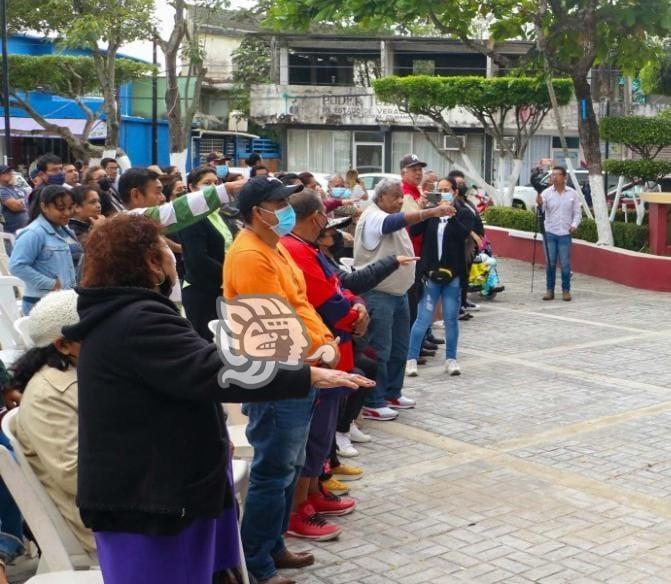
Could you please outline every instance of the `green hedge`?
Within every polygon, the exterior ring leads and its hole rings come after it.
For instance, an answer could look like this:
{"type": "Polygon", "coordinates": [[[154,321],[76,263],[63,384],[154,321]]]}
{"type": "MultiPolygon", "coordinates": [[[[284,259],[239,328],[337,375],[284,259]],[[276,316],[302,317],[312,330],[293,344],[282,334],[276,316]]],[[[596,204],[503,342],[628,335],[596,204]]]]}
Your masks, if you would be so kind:
{"type": "MultiPolygon", "coordinates": [[[[530,211],[505,207],[490,207],[485,212],[484,219],[488,225],[501,227],[523,231],[533,232],[537,229],[536,220],[536,215],[530,211]]],[[[639,226],[634,223],[625,223],[617,221],[612,224],[613,230],[614,246],[635,251],[642,251],[648,246],[648,225],[639,226]]],[[[597,230],[595,221],[583,218],[575,237],[595,244],[598,239],[597,230]]]]}

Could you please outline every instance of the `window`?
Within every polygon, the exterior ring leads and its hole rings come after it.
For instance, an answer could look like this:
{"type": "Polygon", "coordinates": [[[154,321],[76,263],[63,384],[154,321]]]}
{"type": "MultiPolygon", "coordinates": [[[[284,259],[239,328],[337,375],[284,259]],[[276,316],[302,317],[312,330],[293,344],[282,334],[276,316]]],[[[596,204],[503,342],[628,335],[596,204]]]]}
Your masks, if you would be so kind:
{"type": "MultiPolygon", "coordinates": [[[[579,137],[567,137],[566,139],[567,145],[568,150],[575,150],[580,148],[579,137]]],[[[555,149],[561,149],[562,147],[560,138],[556,136],[552,138],[552,147],[555,149]]]]}
{"type": "Polygon", "coordinates": [[[413,59],[413,75],[435,75],[435,61],[426,59],[413,59]]]}

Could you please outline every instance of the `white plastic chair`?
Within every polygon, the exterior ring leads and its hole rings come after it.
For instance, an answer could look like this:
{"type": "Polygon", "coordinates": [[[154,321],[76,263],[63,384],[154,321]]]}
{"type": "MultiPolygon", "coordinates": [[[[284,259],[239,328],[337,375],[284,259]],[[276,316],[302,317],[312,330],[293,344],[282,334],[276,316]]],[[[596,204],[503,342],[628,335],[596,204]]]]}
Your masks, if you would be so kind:
{"type": "Polygon", "coordinates": [[[8,438],[14,450],[14,455],[6,448],[0,445],[0,474],[34,536],[41,551],[41,555],[37,570],[38,574],[65,571],[90,569],[97,564],[97,559],[92,558],[84,549],[43,487],[23,453],[14,433],[14,419],[18,412],[17,408],[7,413],[2,420],[2,431],[8,438]]]}
{"type": "Polygon", "coordinates": [[[27,325],[29,317],[25,316],[22,316],[15,321],[13,325],[15,330],[20,336],[26,348],[32,348],[34,344],[27,329],[27,325]]]}
{"type": "Polygon", "coordinates": [[[340,265],[345,272],[350,273],[353,271],[353,265],[354,261],[353,258],[344,257],[340,259],[340,265]]]}
{"type": "Polygon", "coordinates": [[[6,251],[5,240],[10,242],[13,249],[15,242],[15,238],[14,234],[0,232],[0,275],[7,276],[11,275],[9,271],[9,257],[6,251]]]}
{"type": "MultiPolygon", "coordinates": [[[[239,496],[241,515],[244,509],[244,503],[246,498],[249,485],[250,464],[246,461],[240,460],[232,460],[232,467],[235,491],[239,496]]],[[[246,565],[243,547],[240,532],[240,524],[238,521],[238,535],[239,553],[241,561],[240,566],[243,584],[249,584],[249,577],[246,565]]]]}
{"type": "Polygon", "coordinates": [[[21,312],[15,294],[15,287],[22,292],[24,288],[23,282],[18,278],[11,276],[0,276],[0,342],[3,350],[17,350],[24,349],[25,345],[21,336],[14,328],[14,322],[21,317],[21,312]]]}

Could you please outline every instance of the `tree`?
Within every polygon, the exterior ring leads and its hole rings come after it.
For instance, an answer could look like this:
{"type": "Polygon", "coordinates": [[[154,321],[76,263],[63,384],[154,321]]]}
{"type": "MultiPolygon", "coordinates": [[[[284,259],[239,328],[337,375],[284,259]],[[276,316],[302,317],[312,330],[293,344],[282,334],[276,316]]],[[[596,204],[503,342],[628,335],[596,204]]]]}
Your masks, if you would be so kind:
{"type": "MultiPolygon", "coordinates": [[[[46,130],[59,136],[65,140],[75,157],[87,161],[92,157],[101,155],[103,151],[88,142],[88,138],[96,122],[101,118],[102,108],[90,108],[84,100],[84,96],[97,92],[100,88],[92,57],[81,57],[53,55],[36,56],[26,55],[10,55],[8,59],[9,73],[12,85],[10,89],[11,105],[23,109],[46,130]],[[29,92],[48,92],[74,101],[85,114],[86,122],[81,136],[75,136],[69,128],[56,125],[50,122],[30,105],[28,97],[29,92]]],[[[119,86],[132,80],[141,78],[151,72],[152,66],[127,59],[117,59],[115,63],[115,80],[119,86]]]]}
{"type": "Polygon", "coordinates": [[[174,10],[173,27],[166,41],[155,31],[154,36],[165,57],[166,79],[165,101],[170,135],[170,164],[177,166],[185,175],[186,165],[186,157],[191,136],[193,121],[200,105],[201,89],[206,73],[204,48],[199,38],[199,21],[197,13],[218,10],[221,2],[197,2],[188,6],[185,0],[172,0],[169,4],[174,10]],[[179,76],[178,65],[179,56],[186,63],[186,76],[179,76]],[[185,15],[190,7],[194,14],[193,24],[190,29],[185,15]],[[180,79],[185,79],[184,96],[180,87],[180,79]],[[193,81],[193,93],[189,96],[192,79],[193,81]]]}
{"type": "Polygon", "coordinates": [[[270,83],[271,51],[269,41],[260,37],[246,36],[242,41],[240,45],[233,53],[233,60],[234,68],[233,77],[234,87],[232,104],[233,108],[241,112],[245,117],[249,117],[250,109],[250,97],[251,85],[270,83]]]}
{"type": "Polygon", "coordinates": [[[117,101],[116,61],[118,52],[122,45],[151,36],[153,0],[117,0],[110,2],[99,0],[31,0],[31,2],[9,2],[9,21],[12,29],[22,31],[38,31],[57,34],[63,46],[84,49],[90,51],[95,72],[103,98],[103,109],[106,115],[107,126],[106,149],[117,151],[118,147],[121,116],[117,101]]]}
{"type": "MultiPolygon", "coordinates": [[[[519,77],[486,78],[475,76],[459,76],[445,77],[420,75],[403,77],[391,76],[373,81],[373,86],[377,95],[382,101],[395,104],[408,113],[426,116],[436,123],[445,134],[456,135],[447,122],[445,112],[456,107],[462,107],[479,121],[487,134],[494,138],[499,148],[499,202],[508,206],[512,205],[514,187],[518,180],[524,156],[531,139],[539,128],[551,108],[548,90],[542,79],[519,77]],[[514,168],[507,180],[503,179],[502,170],[507,161],[514,168]]],[[[554,80],[553,85],[559,105],[567,105],[572,95],[571,83],[567,80],[554,80]]],[[[462,151],[462,158],[473,174],[474,170],[462,151]]]]}
{"type": "Polygon", "coordinates": [[[642,90],[648,95],[656,94],[668,96],[671,96],[671,42],[667,42],[664,49],[661,53],[658,58],[652,61],[642,68],[639,76],[642,90]]]}
{"type": "MultiPolygon", "coordinates": [[[[549,64],[551,74],[567,75],[572,81],[579,106],[579,135],[590,177],[590,183],[600,243],[612,245],[613,241],[606,205],[597,117],[594,108],[589,75],[593,67],[603,63],[630,73],[651,60],[657,49],[656,39],[665,37],[671,29],[671,3],[666,0],[630,0],[623,2],[608,0],[437,0],[386,0],[382,2],[362,2],[358,0],[276,0],[269,15],[277,27],[304,27],[311,21],[335,21],[346,19],[375,28],[389,23],[429,21],[442,33],[458,38],[467,46],[491,58],[494,63],[509,72],[520,64],[501,52],[497,42],[509,39],[527,40],[537,48],[537,53],[549,64]],[[474,38],[473,31],[483,23],[488,30],[488,39],[474,38]]],[[[532,61],[537,56],[531,50],[524,60],[532,61]]]]}

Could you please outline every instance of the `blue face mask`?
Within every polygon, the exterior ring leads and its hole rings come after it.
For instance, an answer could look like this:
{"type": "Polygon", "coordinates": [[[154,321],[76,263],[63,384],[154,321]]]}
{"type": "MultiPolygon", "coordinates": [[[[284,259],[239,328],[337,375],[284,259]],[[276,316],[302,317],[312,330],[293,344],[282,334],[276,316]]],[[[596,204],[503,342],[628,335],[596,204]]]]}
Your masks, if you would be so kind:
{"type": "Polygon", "coordinates": [[[64,172],[62,172],[55,174],[51,175],[47,175],[47,183],[50,185],[57,185],[61,186],[64,184],[65,180],[65,176],[64,172]]]}
{"type": "Polygon", "coordinates": [[[278,221],[277,225],[270,226],[273,231],[280,237],[287,235],[292,231],[296,223],[296,214],[292,206],[287,204],[287,206],[279,210],[272,212],[265,209],[261,208],[263,212],[272,213],[277,217],[278,221]]]}
{"type": "Polygon", "coordinates": [[[454,199],[454,195],[451,193],[442,193],[442,200],[448,202],[448,203],[452,203],[454,199]]]}
{"type": "Polygon", "coordinates": [[[333,187],[331,190],[331,196],[334,198],[339,199],[344,198],[348,198],[349,194],[349,192],[347,188],[343,187],[333,187]]]}
{"type": "Polygon", "coordinates": [[[221,178],[225,178],[228,174],[229,173],[229,169],[227,165],[217,165],[216,168],[216,173],[217,177],[221,178]]]}

